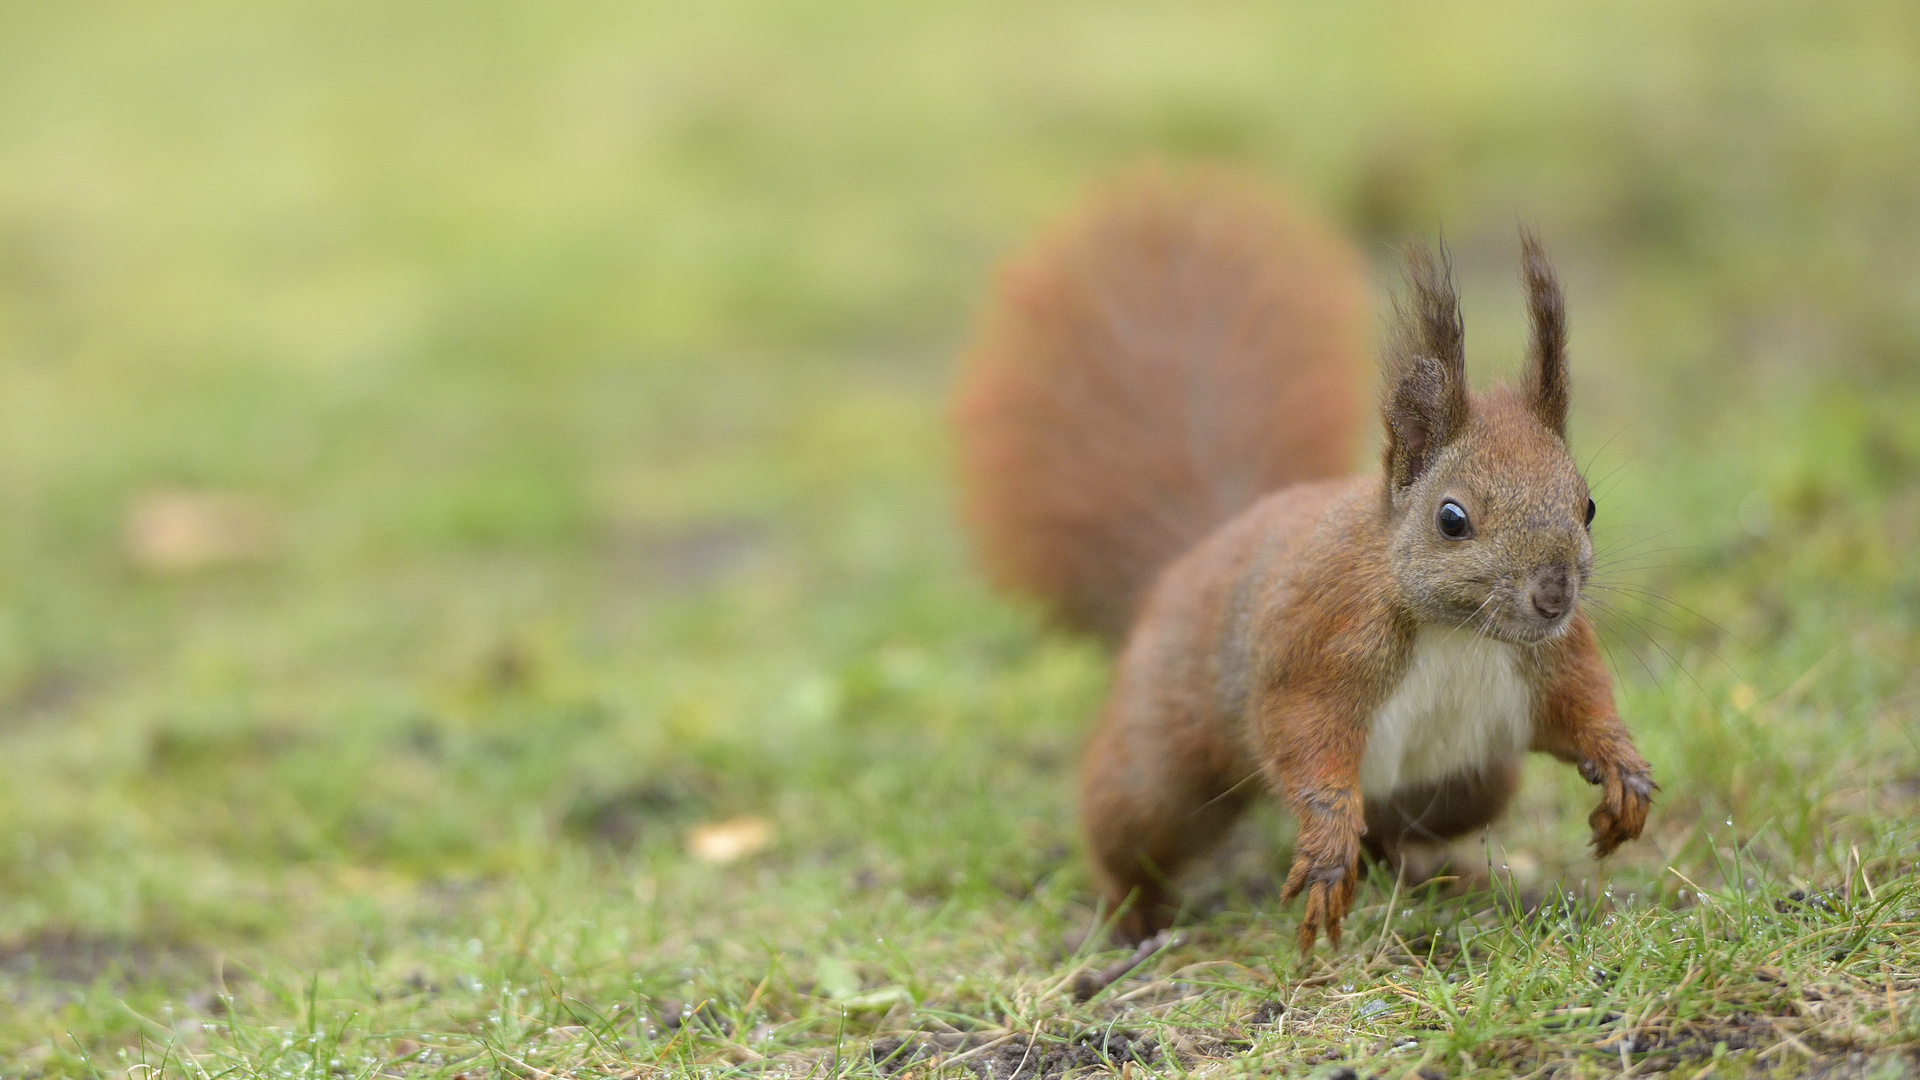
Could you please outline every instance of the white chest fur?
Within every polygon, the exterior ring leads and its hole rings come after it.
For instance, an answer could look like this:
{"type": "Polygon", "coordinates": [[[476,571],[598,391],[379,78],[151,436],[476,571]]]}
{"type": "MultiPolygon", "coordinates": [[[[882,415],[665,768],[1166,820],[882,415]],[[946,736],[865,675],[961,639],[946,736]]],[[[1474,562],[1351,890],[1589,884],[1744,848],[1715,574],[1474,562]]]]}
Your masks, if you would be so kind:
{"type": "Polygon", "coordinates": [[[1410,785],[1439,780],[1480,767],[1496,758],[1523,752],[1531,741],[1532,693],[1520,670],[1513,647],[1461,627],[1420,629],[1402,680],[1371,719],[1366,750],[1360,771],[1363,794],[1378,797],[1410,785]]]}

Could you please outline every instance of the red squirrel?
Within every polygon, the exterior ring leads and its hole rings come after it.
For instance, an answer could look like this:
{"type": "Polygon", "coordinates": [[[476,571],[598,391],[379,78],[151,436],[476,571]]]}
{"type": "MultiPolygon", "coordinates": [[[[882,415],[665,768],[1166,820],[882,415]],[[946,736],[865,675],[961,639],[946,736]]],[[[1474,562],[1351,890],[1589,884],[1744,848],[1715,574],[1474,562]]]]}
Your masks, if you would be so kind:
{"type": "Polygon", "coordinates": [[[977,344],[966,354],[956,411],[967,512],[997,582],[1043,600],[1057,620],[1122,645],[1111,691],[1082,763],[1081,818],[1096,874],[1121,936],[1138,941],[1165,927],[1177,911],[1171,881],[1224,834],[1264,782],[1297,818],[1297,842],[1282,901],[1308,897],[1296,942],[1310,952],[1321,930],[1337,947],[1364,851],[1397,867],[1409,849],[1482,829],[1506,808],[1528,750],[1553,754],[1604,790],[1589,820],[1597,857],[1640,835],[1656,785],[1617,713],[1595,632],[1578,603],[1592,570],[1594,501],[1566,443],[1569,385],[1562,290],[1538,240],[1523,230],[1520,251],[1532,337],[1520,382],[1475,394],[1466,383],[1461,316],[1448,262],[1415,245],[1382,360],[1383,470],[1346,477],[1359,426],[1353,385],[1365,351],[1363,270],[1350,247],[1283,193],[1230,173],[1147,170],[1114,183],[1002,272],[977,344]]]}

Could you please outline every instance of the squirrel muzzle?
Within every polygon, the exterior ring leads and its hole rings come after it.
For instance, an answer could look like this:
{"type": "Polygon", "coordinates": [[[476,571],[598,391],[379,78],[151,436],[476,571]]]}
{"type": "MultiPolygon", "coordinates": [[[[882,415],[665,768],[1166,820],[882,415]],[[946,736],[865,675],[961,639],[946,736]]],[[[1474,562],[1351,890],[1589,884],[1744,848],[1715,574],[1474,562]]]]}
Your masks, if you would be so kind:
{"type": "Polygon", "coordinates": [[[1538,569],[1532,575],[1528,588],[1529,604],[1534,615],[1548,623],[1558,622],[1573,606],[1577,591],[1571,570],[1563,564],[1552,564],[1538,569]]]}

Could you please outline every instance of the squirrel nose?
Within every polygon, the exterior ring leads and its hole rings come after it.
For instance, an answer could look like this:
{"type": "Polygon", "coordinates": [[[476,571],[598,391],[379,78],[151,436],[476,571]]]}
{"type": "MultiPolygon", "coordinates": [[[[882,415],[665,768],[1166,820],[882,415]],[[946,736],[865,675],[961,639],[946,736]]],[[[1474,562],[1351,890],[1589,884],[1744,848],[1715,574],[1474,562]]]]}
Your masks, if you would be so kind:
{"type": "Polygon", "coordinates": [[[1573,589],[1570,572],[1563,565],[1544,568],[1536,573],[1530,587],[1530,601],[1535,612],[1545,619],[1558,618],[1566,612],[1571,604],[1573,589]]]}

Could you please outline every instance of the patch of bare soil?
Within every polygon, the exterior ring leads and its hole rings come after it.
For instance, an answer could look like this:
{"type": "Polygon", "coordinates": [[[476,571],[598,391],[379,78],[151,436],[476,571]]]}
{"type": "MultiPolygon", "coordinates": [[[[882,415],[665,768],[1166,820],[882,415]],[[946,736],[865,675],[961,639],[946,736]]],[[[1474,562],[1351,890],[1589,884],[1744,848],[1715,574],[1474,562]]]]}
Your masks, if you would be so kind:
{"type": "Polygon", "coordinates": [[[961,1037],[922,1036],[911,1039],[881,1039],[872,1044],[871,1055],[879,1071],[890,1077],[914,1065],[940,1061],[965,1067],[983,1080],[1051,1080],[1079,1070],[1094,1069],[1116,1070],[1129,1061],[1152,1067],[1181,1055],[1165,1051],[1158,1039],[1139,1032],[1118,1029],[1091,1031],[1069,1039],[1033,1038],[1023,1033],[995,1036],[972,1034],[961,1037]]]}

